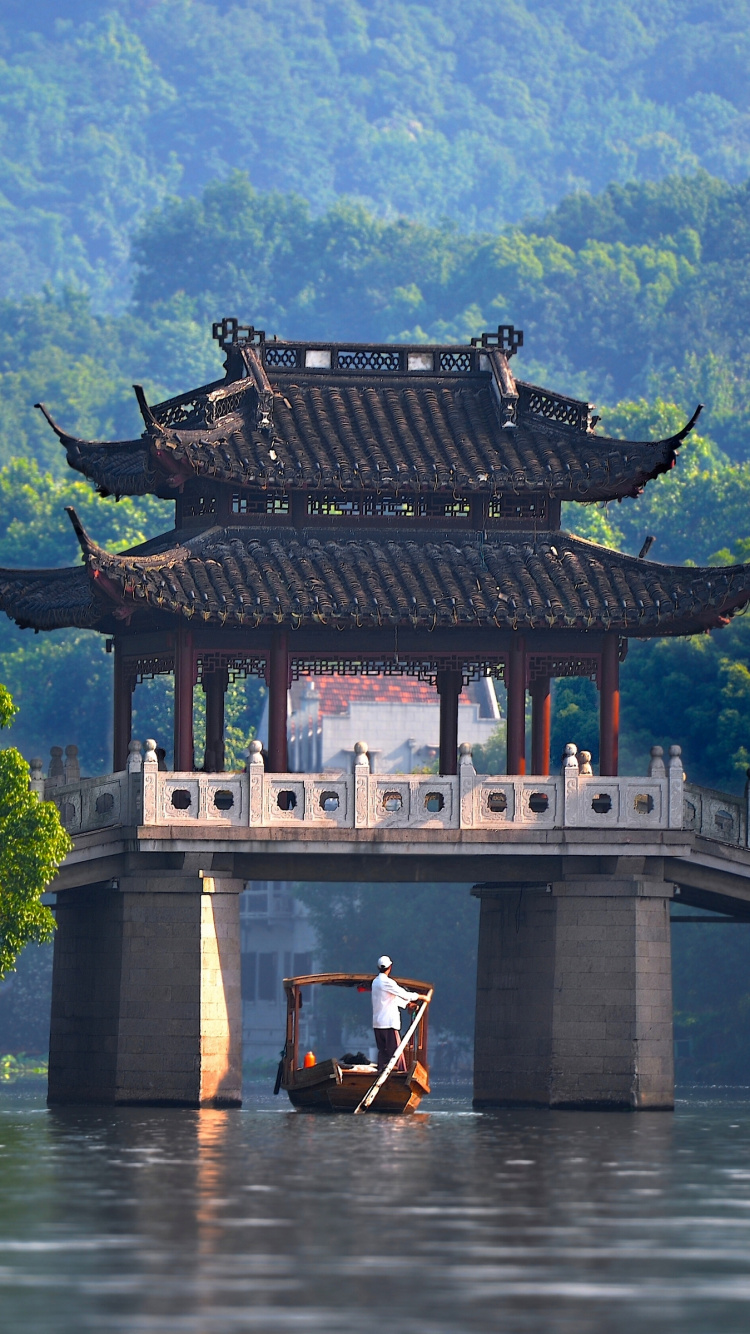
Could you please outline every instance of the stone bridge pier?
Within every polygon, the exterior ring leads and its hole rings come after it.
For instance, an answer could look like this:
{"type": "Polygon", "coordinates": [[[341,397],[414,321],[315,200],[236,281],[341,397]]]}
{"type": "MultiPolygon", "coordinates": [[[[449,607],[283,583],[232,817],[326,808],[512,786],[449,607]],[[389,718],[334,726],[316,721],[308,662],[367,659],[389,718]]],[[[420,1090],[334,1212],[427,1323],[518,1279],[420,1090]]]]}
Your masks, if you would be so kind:
{"type": "Polygon", "coordinates": [[[140,1103],[222,1107],[241,1105],[242,1047],[239,898],[244,881],[204,874],[194,853],[178,869],[126,866],[123,874],[102,883],[71,888],[57,895],[48,1094],[50,1102],[140,1103]]]}
{"type": "Polygon", "coordinates": [[[626,858],[609,873],[572,871],[563,878],[549,882],[474,888],[481,901],[476,1008],[474,1092],[476,1105],[524,1104],[557,1107],[627,1107],[637,1109],[672,1109],[674,1096],[670,905],[675,888],[650,868],[626,858]]]}

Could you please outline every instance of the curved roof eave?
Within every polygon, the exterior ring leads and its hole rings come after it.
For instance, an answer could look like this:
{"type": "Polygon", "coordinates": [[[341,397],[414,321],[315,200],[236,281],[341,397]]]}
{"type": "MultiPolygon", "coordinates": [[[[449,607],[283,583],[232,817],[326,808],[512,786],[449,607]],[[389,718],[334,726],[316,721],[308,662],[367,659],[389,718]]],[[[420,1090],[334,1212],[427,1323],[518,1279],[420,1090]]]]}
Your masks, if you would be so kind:
{"type": "MultiPolygon", "coordinates": [[[[85,441],[69,435],[42,409],[65,448],[70,465],[94,482],[103,494],[153,494],[172,498],[192,476],[255,489],[402,492],[459,491],[464,494],[545,494],[561,500],[589,502],[636,496],[650,480],[673,467],[678,448],[695,424],[701,405],[679,433],[660,441],[622,441],[521,412],[512,431],[501,427],[490,388],[483,380],[436,386],[423,381],[347,383],[301,377],[273,394],[274,414],[270,427],[256,428],[252,395],[212,424],[203,426],[161,425],[140,394],[139,401],[147,428],[138,440],[109,442],[85,441]]],[[[234,402],[228,384],[222,399],[228,406],[234,402]]]]}
{"type": "Polygon", "coordinates": [[[628,556],[565,533],[497,533],[480,540],[441,530],[425,537],[412,530],[389,535],[363,527],[303,538],[290,528],[256,533],[248,529],[215,527],[161,551],[112,555],[92,541],[71,512],[86,563],[83,569],[63,571],[0,571],[0,605],[13,617],[45,629],[63,623],[90,626],[112,617],[123,622],[146,610],[222,626],[254,628],[284,624],[291,629],[320,625],[352,629],[402,625],[422,630],[480,628],[484,629],[614,631],[628,637],[684,635],[719,627],[750,600],[750,565],[702,568],[665,565],[628,556]],[[65,601],[70,603],[70,619],[65,620],[65,601]]]}

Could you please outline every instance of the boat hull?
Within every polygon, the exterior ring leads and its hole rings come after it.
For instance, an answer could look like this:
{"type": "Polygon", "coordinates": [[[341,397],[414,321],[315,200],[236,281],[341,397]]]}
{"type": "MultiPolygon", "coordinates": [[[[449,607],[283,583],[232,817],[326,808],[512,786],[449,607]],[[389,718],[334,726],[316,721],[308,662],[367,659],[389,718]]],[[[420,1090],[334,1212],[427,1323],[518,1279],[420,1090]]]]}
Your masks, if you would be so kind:
{"type": "MultiPolygon", "coordinates": [[[[323,1112],[353,1113],[376,1079],[377,1071],[346,1070],[333,1061],[326,1061],[311,1069],[295,1071],[293,1080],[284,1086],[292,1104],[296,1109],[323,1112]]],[[[418,1061],[406,1072],[392,1072],[367,1111],[391,1114],[408,1114],[417,1110],[423,1097],[430,1093],[428,1073],[418,1061]]]]}

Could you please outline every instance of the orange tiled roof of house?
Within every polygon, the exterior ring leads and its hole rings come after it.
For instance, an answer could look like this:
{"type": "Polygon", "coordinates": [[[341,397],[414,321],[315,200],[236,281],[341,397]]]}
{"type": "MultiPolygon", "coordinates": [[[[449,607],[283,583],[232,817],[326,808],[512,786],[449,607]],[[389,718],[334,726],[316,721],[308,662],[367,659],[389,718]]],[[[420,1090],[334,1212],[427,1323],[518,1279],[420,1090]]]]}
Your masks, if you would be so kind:
{"type": "Polygon", "coordinates": [[[439,699],[436,689],[429,684],[407,677],[321,677],[314,681],[315,692],[320,702],[319,711],[321,715],[345,714],[348,710],[350,702],[355,701],[371,703],[405,704],[409,705],[424,704],[438,705],[439,699]]]}

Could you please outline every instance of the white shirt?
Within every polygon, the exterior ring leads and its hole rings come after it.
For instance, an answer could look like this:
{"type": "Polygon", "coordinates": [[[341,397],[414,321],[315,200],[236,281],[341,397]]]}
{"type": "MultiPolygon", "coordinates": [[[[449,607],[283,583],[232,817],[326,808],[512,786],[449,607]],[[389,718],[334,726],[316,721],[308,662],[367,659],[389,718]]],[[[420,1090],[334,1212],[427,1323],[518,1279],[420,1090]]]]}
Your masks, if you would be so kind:
{"type": "Polygon", "coordinates": [[[372,984],[373,1028],[401,1030],[401,1023],[400,1009],[407,1005],[410,1001],[421,1000],[420,995],[404,989],[392,978],[384,973],[378,973],[372,984]]]}

